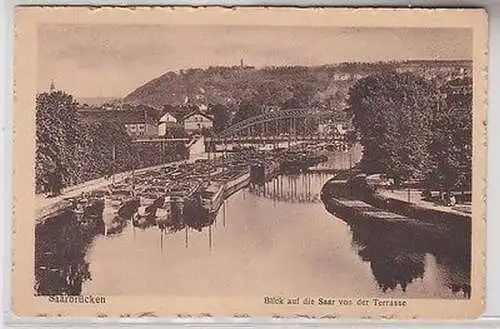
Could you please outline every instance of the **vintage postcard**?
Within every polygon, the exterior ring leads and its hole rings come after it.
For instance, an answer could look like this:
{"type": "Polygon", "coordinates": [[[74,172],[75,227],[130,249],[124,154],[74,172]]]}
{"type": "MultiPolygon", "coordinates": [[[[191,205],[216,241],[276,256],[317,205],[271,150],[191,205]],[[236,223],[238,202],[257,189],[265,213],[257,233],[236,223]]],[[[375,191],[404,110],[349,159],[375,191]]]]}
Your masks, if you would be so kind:
{"type": "Polygon", "coordinates": [[[473,318],[483,313],[485,289],[485,202],[487,13],[482,10],[231,8],[148,8],[17,7],[15,20],[14,171],[12,306],[14,313],[25,316],[173,317],[184,316],[438,319],[473,318]]]}

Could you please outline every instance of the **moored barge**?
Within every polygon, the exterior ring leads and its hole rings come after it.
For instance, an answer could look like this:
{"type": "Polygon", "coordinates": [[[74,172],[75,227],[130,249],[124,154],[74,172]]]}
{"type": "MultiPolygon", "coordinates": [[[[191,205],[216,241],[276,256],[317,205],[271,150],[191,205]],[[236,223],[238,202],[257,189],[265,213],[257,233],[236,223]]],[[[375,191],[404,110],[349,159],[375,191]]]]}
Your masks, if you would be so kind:
{"type": "Polygon", "coordinates": [[[217,212],[222,204],[224,200],[224,193],[226,188],[224,183],[215,181],[214,182],[210,182],[208,186],[202,191],[201,195],[202,201],[202,205],[205,210],[212,214],[217,212]]]}

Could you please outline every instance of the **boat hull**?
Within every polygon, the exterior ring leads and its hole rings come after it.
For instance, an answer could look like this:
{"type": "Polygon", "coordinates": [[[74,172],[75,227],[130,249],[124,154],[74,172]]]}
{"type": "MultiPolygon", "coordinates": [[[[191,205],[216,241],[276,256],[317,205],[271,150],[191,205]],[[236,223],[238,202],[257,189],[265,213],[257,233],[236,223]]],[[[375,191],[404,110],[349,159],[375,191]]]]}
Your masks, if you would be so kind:
{"type": "Polygon", "coordinates": [[[228,198],[233,194],[249,185],[250,181],[250,175],[249,173],[245,173],[237,178],[230,181],[226,183],[226,187],[224,193],[224,199],[228,198]]]}
{"type": "Polygon", "coordinates": [[[210,198],[203,198],[202,200],[203,204],[203,208],[209,213],[212,214],[217,212],[221,206],[223,201],[224,201],[224,194],[226,189],[224,185],[221,185],[218,191],[210,198]]]}

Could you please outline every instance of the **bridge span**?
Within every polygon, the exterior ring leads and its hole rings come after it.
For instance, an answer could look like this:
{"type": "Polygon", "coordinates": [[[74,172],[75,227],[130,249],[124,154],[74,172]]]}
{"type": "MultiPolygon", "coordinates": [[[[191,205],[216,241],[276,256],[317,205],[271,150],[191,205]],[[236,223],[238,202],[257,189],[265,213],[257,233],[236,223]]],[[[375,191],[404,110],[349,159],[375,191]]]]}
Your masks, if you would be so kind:
{"type": "Polygon", "coordinates": [[[157,145],[159,149],[164,149],[166,144],[181,143],[193,152],[193,146],[196,154],[231,151],[235,151],[242,148],[272,149],[279,148],[288,148],[295,145],[316,143],[326,143],[333,149],[341,151],[348,148],[346,131],[340,132],[325,132],[321,128],[322,119],[334,117],[334,112],[311,108],[291,109],[274,111],[245,119],[232,125],[226,129],[214,135],[195,135],[189,138],[173,138],[145,137],[137,139],[133,143],[152,145],[157,145]],[[201,144],[204,148],[203,153],[200,149],[201,144]]]}
{"type": "Polygon", "coordinates": [[[347,148],[346,135],[346,131],[338,132],[326,132],[321,130],[321,123],[324,118],[334,118],[334,112],[311,108],[306,108],[302,109],[289,109],[270,112],[249,118],[236,123],[214,136],[208,136],[205,140],[205,147],[208,152],[214,152],[225,150],[237,149],[242,147],[271,148],[284,148],[299,144],[316,143],[326,143],[338,150],[343,150],[347,148]]]}
{"type": "Polygon", "coordinates": [[[285,148],[297,145],[314,143],[315,144],[324,143],[337,150],[343,150],[347,148],[347,144],[344,137],[340,136],[312,135],[299,136],[285,135],[279,135],[277,136],[250,136],[242,137],[238,136],[234,137],[206,137],[204,141],[205,143],[205,150],[209,152],[232,151],[243,148],[249,148],[249,147],[266,149],[285,148]]]}
{"type": "Polygon", "coordinates": [[[229,137],[238,135],[243,136],[254,136],[257,134],[267,135],[271,134],[278,135],[281,133],[298,134],[307,135],[316,132],[321,118],[330,118],[334,116],[334,111],[324,111],[312,108],[305,108],[303,109],[291,109],[275,111],[248,118],[234,124],[218,134],[219,137],[229,137]]]}

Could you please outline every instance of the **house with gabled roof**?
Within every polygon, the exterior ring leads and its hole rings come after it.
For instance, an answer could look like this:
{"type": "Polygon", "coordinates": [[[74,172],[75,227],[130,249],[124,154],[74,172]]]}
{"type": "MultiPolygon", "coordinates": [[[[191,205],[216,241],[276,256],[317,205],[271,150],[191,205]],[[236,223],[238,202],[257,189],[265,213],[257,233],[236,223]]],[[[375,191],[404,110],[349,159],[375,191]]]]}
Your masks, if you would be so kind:
{"type": "Polygon", "coordinates": [[[198,110],[190,112],[183,117],[184,129],[188,132],[199,132],[207,130],[211,130],[213,127],[213,116],[209,115],[198,110]]]}
{"type": "Polygon", "coordinates": [[[158,112],[156,109],[146,106],[140,105],[138,106],[112,106],[97,108],[81,108],[78,112],[82,119],[86,122],[115,122],[123,125],[129,136],[136,138],[158,136],[158,112]]]}

